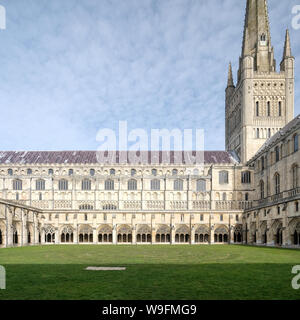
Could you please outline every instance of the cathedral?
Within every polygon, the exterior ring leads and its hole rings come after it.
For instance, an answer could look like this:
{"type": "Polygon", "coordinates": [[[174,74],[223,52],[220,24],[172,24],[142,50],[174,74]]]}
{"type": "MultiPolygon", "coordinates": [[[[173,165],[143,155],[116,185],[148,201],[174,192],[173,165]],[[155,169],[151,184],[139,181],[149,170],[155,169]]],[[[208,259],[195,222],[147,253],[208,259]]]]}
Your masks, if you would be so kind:
{"type": "Polygon", "coordinates": [[[294,117],[294,59],[288,30],[286,31],[282,57],[278,71],[271,40],[267,0],[247,0],[242,49],[235,83],[230,64],[226,89],[225,114],[226,127],[225,138],[226,151],[204,151],[204,165],[200,168],[176,161],[175,152],[170,152],[170,163],[163,162],[164,152],[157,152],[157,161],[153,164],[151,151],[145,154],[146,162],[125,162],[120,160],[129,157],[128,153],[117,152],[115,163],[98,162],[97,151],[17,152],[0,152],[0,247],[65,244],[144,245],[169,244],[173,245],[238,244],[269,246],[300,247],[300,216],[299,207],[300,197],[299,170],[300,154],[299,150],[300,116],[294,117]]]}

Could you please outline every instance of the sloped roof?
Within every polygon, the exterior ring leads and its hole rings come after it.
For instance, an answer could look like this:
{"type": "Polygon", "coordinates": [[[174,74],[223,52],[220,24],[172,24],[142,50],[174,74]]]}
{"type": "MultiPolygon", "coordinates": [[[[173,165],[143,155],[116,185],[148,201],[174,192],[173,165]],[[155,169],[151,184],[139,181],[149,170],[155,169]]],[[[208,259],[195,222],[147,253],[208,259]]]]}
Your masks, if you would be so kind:
{"type": "Polygon", "coordinates": [[[274,146],[280,141],[290,134],[293,130],[295,130],[300,127],[300,115],[299,115],[292,120],[283,128],[266,141],[264,145],[260,148],[253,158],[248,161],[248,163],[250,163],[260,156],[260,155],[268,150],[274,146]]]}
{"type": "MultiPolygon", "coordinates": [[[[80,164],[104,164],[108,161],[102,161],[103,157],[108,155],[104,152],[92,151],[0,151],[0,164],[80,164]]],[[[117,164],[122,163],[132,155],[141,156],[145,160],[141,163],[152,164],[156,163],[160,164],[164,163],[163,159],[170,153],[170,164],[185,164],[185,160],[179,161],[176,159],[184,159],[184,152],[164,152],[160,151],[158,152],[142,151],[141,153],[132,151],[128,152],[120,152],[116,151],[116,161],[111,162],[117,164]],[[154,157],[157,161],[152,161],[154,157]]],[[[224,151],[204,151],[204,164],[234,164],[239,162],[234,153],[224,151]]],[[[129,163],[138,164],[138,161],[131,161],[129,163]]],[[[192,152],[192,155],[195,156],[196,152],[192,152]]]]}

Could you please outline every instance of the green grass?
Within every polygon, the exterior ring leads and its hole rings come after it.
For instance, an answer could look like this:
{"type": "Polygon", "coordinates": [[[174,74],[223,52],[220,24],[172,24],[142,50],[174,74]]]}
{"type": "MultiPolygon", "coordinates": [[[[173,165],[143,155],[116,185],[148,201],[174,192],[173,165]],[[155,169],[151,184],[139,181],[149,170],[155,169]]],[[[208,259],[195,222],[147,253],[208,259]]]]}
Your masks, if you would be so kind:
{"type": "Polygon", "coordinates": [[[291,286],[292,275],[291,270],[294,265],[300,264],[300,251],[283,249],[240,246],[101,246],[84,245],[79,246],[46,246],[0,249],[0,265],[6,266],[7,278],[7,290],[0,290],[0,299],[101,299],[160,299],[164,300],[177,299],[184,300],[197,299],[300,299],[300,290],[294,290],[291,286]],[[127,266],[127,271],[89,271],[83,270],[88,266],[127,266]]]}

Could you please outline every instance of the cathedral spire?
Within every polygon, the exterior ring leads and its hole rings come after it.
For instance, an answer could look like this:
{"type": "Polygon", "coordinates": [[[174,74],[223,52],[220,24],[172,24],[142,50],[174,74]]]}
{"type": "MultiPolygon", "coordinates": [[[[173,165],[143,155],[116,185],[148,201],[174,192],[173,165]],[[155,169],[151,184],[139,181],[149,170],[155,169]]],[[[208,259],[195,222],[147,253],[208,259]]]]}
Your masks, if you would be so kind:
{"type": "Polygon", "coordinates": [[[276,62],[274,59],[274,51],[271,42],[267,0],[247,0],[243,39],[242,52],[240,63],[239,76],[238,82],[239,81],[242,73],[242,62],[244,58],[249,56],[253,58],[253,71],[261,72],[265,73],[274,72],[276,68],[276,62]]]}
{"type": "Polygon", "coordinates": [[[283,56],[283,61],[286,58],[292,57],[291,49],[290,38],[289,31],[287,28],[286,33],[285,42],[283,56]]]}
{"type": "Polygon", "coordinates": [[[250,54],[254,54],[260,42],[264,42],[267,46],[271,47],[271,40],[269,23],[267,1],[265,0],[247,0],[247,3],[245,19],[244,34],[243,44],[242,57],[250,54]]]}
{"type": "Polygon", "coordinates": [[[232,72],[232,68],[231,61],[229,64],[228,77],[227,87],[234,87],[233,76],[232,72]]]}

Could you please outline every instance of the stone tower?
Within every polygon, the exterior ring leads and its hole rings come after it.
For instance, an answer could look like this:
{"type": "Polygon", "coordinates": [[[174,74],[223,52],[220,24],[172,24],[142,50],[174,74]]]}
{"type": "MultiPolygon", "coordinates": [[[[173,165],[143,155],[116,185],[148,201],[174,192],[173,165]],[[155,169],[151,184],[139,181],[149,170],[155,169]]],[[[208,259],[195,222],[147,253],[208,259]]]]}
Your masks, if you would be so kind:
{"type": "Polygon", "coordinates": [[[247,0],[243,41],[236,86],[234,83],[231,64],[229,65],[228,80],[226,91],[226,150],[234,150],[239,156],[242,162],[244,163],[251,159],[260,148],[266,141],[270,137],[294,118],[294,58],[291,52],[290,37],[287,29],[286,34],[283,56],[280,66],[280,71],[276,72],[276,62],[274,58],[274,51],[271,43],[271,39],[268,15],[268,11],[267,0],[247,0]]]}

